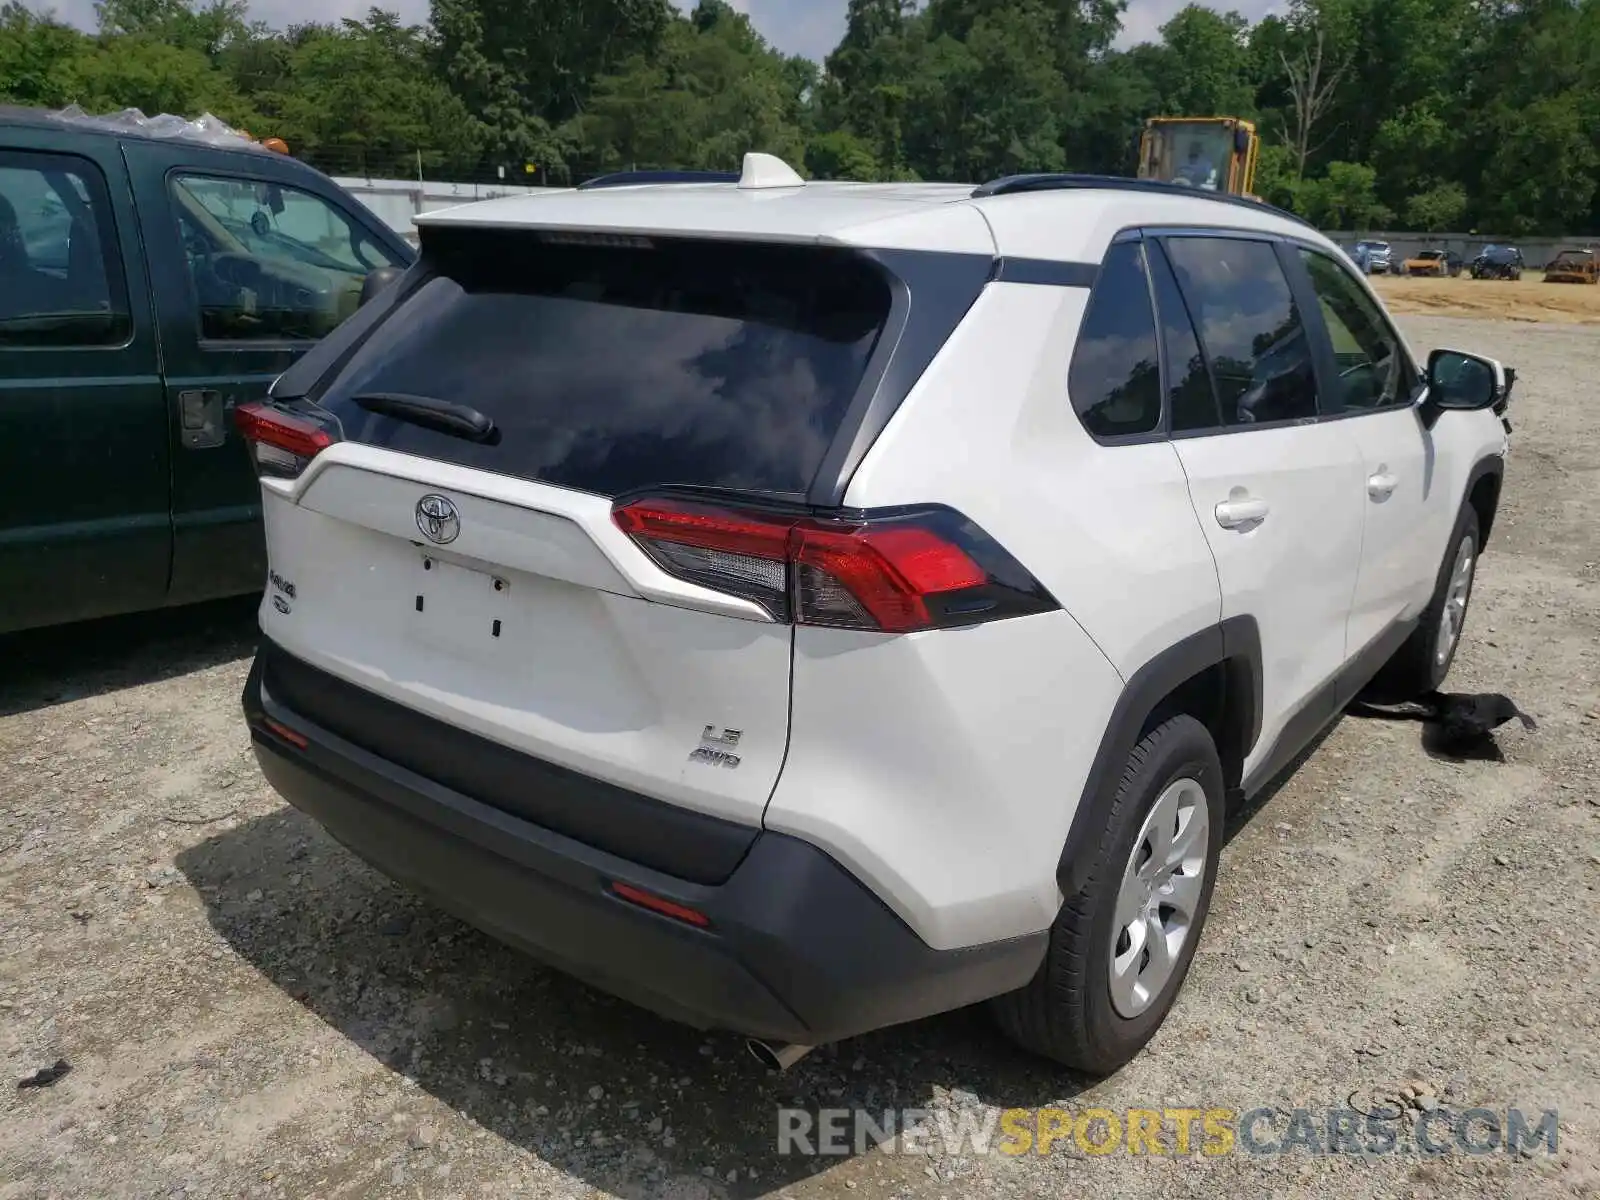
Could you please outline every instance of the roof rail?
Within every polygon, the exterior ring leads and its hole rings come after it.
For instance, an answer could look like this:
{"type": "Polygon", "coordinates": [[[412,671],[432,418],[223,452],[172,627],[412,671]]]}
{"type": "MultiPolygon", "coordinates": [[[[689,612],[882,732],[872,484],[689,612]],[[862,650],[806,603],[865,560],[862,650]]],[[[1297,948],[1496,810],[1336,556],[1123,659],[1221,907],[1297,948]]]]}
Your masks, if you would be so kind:
{"type": "Polygon", "coordinates": [[[742,178],[739,173],[727,172],[676,170],[644,170],[619,172],[596,177],[578,185],[578,190],[584,190],[626,186],[658,184],[736,183],[742,178]]]}
{"type": "Polygon", "coordinates": [[[1298,215],[1261,201],[1235,195],[1161,181],[1091,174],[1038,173],[1007,176],[983,184],[973,192],[973,198],[980,198],[1041,191],[1066,190],[1120,190],[1196,198],[1243,207],[1259,212],[1264,211],[1310,228],[1316,228],[1298,215]]]}

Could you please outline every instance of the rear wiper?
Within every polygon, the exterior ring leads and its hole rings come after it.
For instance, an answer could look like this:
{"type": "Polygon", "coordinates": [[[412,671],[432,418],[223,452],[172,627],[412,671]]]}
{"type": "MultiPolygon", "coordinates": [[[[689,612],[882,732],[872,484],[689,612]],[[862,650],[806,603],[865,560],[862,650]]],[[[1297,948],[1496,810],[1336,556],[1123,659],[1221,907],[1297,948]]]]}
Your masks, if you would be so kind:
{"type": "Polygon", "coordinates": [[[491,418],[470,406],[427,396],[390,392],[371,392],[355,395],[354,402],[368,412],[391,417],[445,434],[488,445],[498,444],[501,434],[491,418]]]}

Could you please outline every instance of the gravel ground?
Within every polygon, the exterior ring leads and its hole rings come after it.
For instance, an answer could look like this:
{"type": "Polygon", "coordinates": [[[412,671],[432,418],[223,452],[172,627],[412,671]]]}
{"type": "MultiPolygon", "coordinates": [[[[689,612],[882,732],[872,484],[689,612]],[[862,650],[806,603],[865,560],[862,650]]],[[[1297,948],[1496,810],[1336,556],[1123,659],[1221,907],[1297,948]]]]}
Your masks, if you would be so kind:
{"type": "Polygon", "coordinates": [[[536,966],[410,897],[352,859],[265,788],[237,712],[253,634],[249,605],[230,605],[0,642],[0,1057],[15,1078],[66,1057],[73,1070],[50,1088],[0,1091],[0,1196],[748,1196],[1191,1195],[1356,1197],[1600,1195],[1600,937],[1594,917],[1600,873],[1600,412],[1592,395],[1600,329],[1416,318],[1407,322],[1415,344],[1478,347],[1520,367],[1513,463],[1452,686],[1507,691],[1540,721],[1538,732],[1502,731],[1500,762],[1433,758],[1413,725],[1345,719],[1277,790],[1234,823],[1208,928],[1183,998],[1151,1048],[1115,1078],[1090,1085],[1012,1051],[976,1012],[959,1013],[820,1050],[782,1078],[755,1067],[736,1039],[672,1026],[536,966]],[[1556,1153],[1380,1157],[1084,1155],[1068,1138],[1047,1155],[863,1153],[824,1160],[776,1153],[777,1107],[921,1108],[980,1123],[1008,1107],[1203,1108],[1366,1108],[1406,1085],[1415,1108],[1560,1110],[1556,1153]]]}

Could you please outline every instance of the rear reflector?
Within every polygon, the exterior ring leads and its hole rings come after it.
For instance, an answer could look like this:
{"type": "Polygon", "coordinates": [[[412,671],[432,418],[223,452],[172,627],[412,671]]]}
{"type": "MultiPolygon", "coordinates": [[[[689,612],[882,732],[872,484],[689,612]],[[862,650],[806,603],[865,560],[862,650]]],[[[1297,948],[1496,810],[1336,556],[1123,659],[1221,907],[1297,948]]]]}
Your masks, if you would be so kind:
{"type": "Polygon", "coordinates": [[[299,476],[317,453],[340,440],[337,423],[306,405],[303,411],[273,404],[249,403],[235,409],[235,423],[248,445],[258,474],[278,478],[294,478],[299,476]]]}
{"type": "Polygon", "coordinates": [[[308,738],[272,719],[263,717],[261,722],[268,730],[283,740],[300,749],[306,749],[308,745],[308,738]]]}
{"type": "Polygon", "coordinates": [[[899,633],[969,624],[1058,607],[1038,581],[970,521],[944,508],[908,509],[823,518],[719,507],[669,497],[635,501],[614,509],[613,519],[662,569],[679,578],[752,601],[778,621],[899,633]]]}
{"type": "Polygon", "coordinates": [[[614,881],[610,889],[619,897],[629,902],[698,927],[704,928],[710,925],[709,917],[699,911],[655,895],[625,883],[614,881]]]}

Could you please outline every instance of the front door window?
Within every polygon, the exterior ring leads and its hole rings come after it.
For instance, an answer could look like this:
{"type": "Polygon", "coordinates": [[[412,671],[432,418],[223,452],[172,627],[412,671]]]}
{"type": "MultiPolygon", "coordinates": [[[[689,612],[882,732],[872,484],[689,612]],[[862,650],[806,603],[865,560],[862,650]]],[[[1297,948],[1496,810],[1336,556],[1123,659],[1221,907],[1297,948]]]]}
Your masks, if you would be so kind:
{"type": "Polygon", "coordinates": [[[222,341],[281,341],[320,339],[355,311],[366,275],[376,268],[401,265],[397,258],[345,212],[317,195],[269,181],[184,174],[172,177],[171,190],[189,271],[199,309],[202,339],[222,341]]]}

